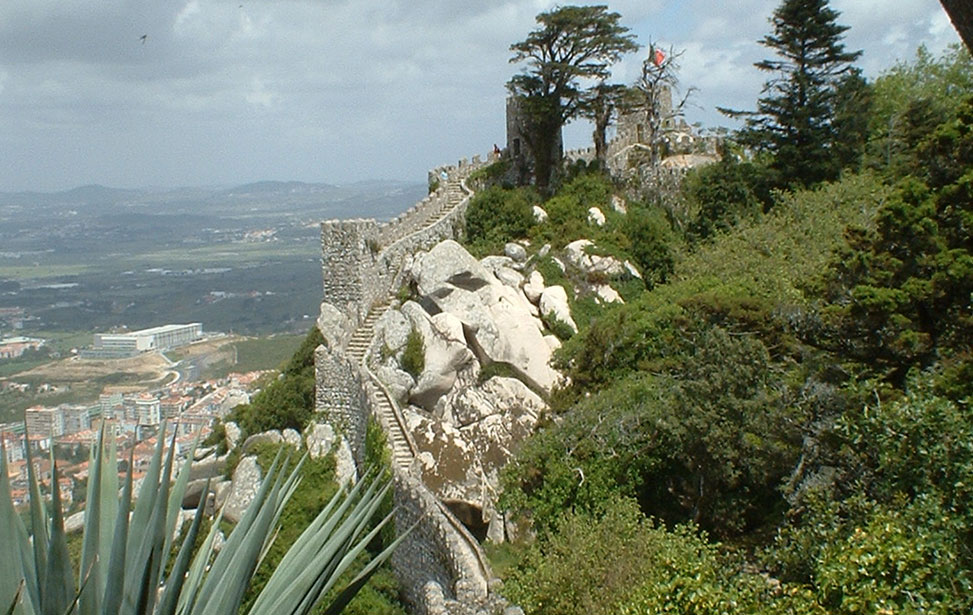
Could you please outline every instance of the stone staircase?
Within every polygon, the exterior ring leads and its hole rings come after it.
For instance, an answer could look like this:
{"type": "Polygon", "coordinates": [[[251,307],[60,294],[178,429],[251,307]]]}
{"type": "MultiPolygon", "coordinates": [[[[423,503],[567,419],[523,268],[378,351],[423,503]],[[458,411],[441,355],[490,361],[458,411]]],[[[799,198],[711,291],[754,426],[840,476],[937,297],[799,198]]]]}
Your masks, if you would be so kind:
{"type": "MultiPolygon", "coordinates": [[[[406,434],[404,419],[394,406],[389,393],[367,366],[367,355],[374,336],[376,322],[391,304],[392,298],[388,297],[372,306],[365,318],[352,334],[345,352],[347,357],[355,364],[360,366],[366,375],[365,384],[369,397],[373,400],[378,420],[385,430],[392,453],[393,464],[410,473],[417,454],[415,445],[406,434]]],[[[461,179],[450,179],[445,187],[447,197],[443,206],[431,213],[416,232],[420,232],[434,225],[447,216],[466,199],[472,196],[472,192],[461,179]]]]}
{"type": "Polygon", "coordinates": [[[458,205],[468,196],[472,194],[465,186],[463,180],[452,178],[445,184],[446,198],[444,204],[437,210],[431,213],[427,219],[422,225],[420,231],[434,225],[449,214],[458,205]]]}
{"type": "MultiPolygon", "coordinates": [[[[368,352],[373,340],[377,321],[390,306],[394,298],[387,296],[384,300],[373,305],[364,319],[351,336],[346,352],[347,357],[361,367],[365,376],[365,385],[369,396],[373,401],[378,420],[385,431],[392,454],[393,464],[412,476],[418,449],[408,434],[403,415],[394,403],[388,390],[368,367],[368,352]]],[[[433,226],[446,217],[465,200],[472,197],[473,192],[462,179],[451,178],[446,185],[446,199],[444,205],[428,216],[416,233],[433,226]]],[[[438,507],[456,531],[463,549],[467,551],[469,559],[475,563],[484,579],[489,580],[493,576],[477,541],[441,502],[437,500],[438,507]]]]}
{"type": "Polygon", "coordinates": [[[361,364],[368,351],[374,336],[375,323],[389,306],[390,302],[388,298],[386,300],[377,304],[372,307],[366,317],[353,333],[345,350],[346,356],[356,365],[361,364]]]}

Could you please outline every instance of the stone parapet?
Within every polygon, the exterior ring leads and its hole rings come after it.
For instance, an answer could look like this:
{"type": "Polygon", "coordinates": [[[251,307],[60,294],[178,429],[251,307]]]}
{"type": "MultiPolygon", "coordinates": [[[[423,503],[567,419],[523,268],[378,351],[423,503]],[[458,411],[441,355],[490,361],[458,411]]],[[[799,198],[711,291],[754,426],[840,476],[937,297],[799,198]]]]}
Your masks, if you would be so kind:
{"type": "Polygon", "coordinates": [[[436,497],[419,481],[396,467],[395,478],[396,527],[400,532],[412,527],[408,537],[401,543],[392,556],[392,564],[403,587],[406,600],[423,614],[431,614],[440,610],[427,602],[428,582],[434,582],[442,591],[443,598],[467,604],[481,603],[487,599],[489,591],[488,581],[482,571],[476,554],[442,511],[436,497]]]}
{"type": "Polygon", "coordinates": [[[324,221],[321,225],[323,300],[350,318],[349,326],[357,326],[374,305],[395,293],[398,287],[403,259],[421,249],[427,249],[442,239],[455,237],[461,230],[470,194],[463,183],[468,176],[483,165],[478,155],[471,164],[463,159],[457,165],[437,168],[431,173],[446,174],[442,185],[433,193],[395,219],[381,226],[374,219],[339,220],[324,221]]]}
{"type": "Polygon", "coordinates": [[[364,445],[369,405],[360,372],[342,353],[331,351],[322,344],[315,351],[315,410],[324,416],[325,420],[347,439],[356,462],[360,468],[363,462],[364,445]]]}
{"type": "MultiPolygon", "coordinates": [[[[394,220],[380,226],[375,220],[331,220],[321,224],[323,289],[322,322],[339,331],[327,331],[325,337],[333,347],[319,346],[315,352],[316,390],[316,411],[347,438],[357,463],[362,465],[367,416],[376,411],[363,383],[368,376],[348,354],[359,342],[351,341],[356,330],[367,332],[374,316],[365,320],[374,306],[384,304],[400,287],[404,262],[417,252],[428,249],[444,239],[459,237],[472,192],[464,184],[472,172],[485,165],[477,156],[470,162],[461,159],[458,164],[434,169],[429,175],[441,184],[434,192],[394,220]]],[[[490,572],[476,540],[421,481],[410,475],[408,469],[392,464],[395,478],[396,524],[399,531],[415,527],[395,552],[392,560],[407,600],[420,613],[432,615],[483,610],[478,606],[503,602],[489,591],[490,572]]]]}

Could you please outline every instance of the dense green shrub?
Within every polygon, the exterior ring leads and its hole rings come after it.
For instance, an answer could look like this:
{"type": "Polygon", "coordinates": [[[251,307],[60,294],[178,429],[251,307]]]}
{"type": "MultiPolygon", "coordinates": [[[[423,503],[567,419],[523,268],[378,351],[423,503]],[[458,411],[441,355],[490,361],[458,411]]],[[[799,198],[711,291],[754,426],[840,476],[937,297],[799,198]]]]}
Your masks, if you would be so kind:
{"type": "Polygon", "coordinates": [[[666,533],[643,520],[636,505],[629,500],[614,499],[607,502],[604,514],[599,517],[583,514],[567,514],[558,520],[553,533],[529,548],[522,561],[505,582],[504,590],[508,597],[530,614],[547,613],[594,615],[617,613],[620,605],[657,564],[656,556],[661,543],[665,541],[666,533]]]}
{"type": "Polygon", "coordinates": [[[873,85],[873,111],[869,122],[870,130],[869,140],[866,146],[866,164],[894,181],[908,174],[915,174],[923,160],[916,155],[919,144],[941,123],[954,119],[958,108],[973,90],[973,60],[963,45],[956,44],[935,58],[924,46],[918,49],[913,60],[899,62],[876,79],[873,85]]]}
{"type": "Polygon", "coordinates": [[[578,176],[563,185],[555,195],[542,204],[549,217],[548,221],[532,229],[531,237],[537,241],[548,243],[559,248],[574,240],[582,238],[597,239],[600,230],[588,223],[588,209],[597,206],[606,216],[612,213],[609,208],[610,201],[614,188],[606,176],[596,173],[585,173],[578,176]]]}
{"type": "Polygon", "coordinates": [[[424,346],[421,333],[417,329],[412,329],[409,334],[402,355],[400,362],[403,370],[407,372],[417,379],[424,369],[425,365],[424,360],[424,346]]]}
{"type": "Polygon", "coordinates": [[[481,168],[470,174],[468,181],[487,187],[492,187],[502,182],[510,172],[512,164],[510,158],[503,158],[481,168]]]}
{"type": "Polygon", "coordinates": [[[504,592],[529,614],[556,613],[563,615],[643,615],[660,613],[714,615],[732,613],[820,613],[809,594],[798,587],[776,592],[767,579],[751,572],[743,572],[739,564],[720,554],[720,545],[709,542],[705,534],[698,534],[691,525],[682,525],[670,530],[643,517],[634,501],[613,497],[599,516],[568,511],[557,523],[554,532],[530,547],[505,583],[504,592]]]}
{"type": "Polygon", "coordinates": [[[612,386],[583,399],[569,410],[558,424],[551,425],[528,441],[504,474],[504,499],[511,508],[527,513],[537,528],[549,528],[564,506],[596,512],[605,498],[616,492],[638,499],[646,513],[673,522],[692,521],[720,535],[734,535],[759,523],[781,498],[776,488],[800,455],[801,432],[794,426],[802,424],[804,408],[786,403],[783,388],[774,385],[779,372],[762,343],[755,337],[734,335],[729,331],[702,322],[672,329],[666,356],[659,356],[651,369],[614,382],[612,386]]]}
{"type": "Polygon", "coordinates": [[[912,366],[929,367],[932,363],[955,352],[967,352],[973,342],[973,312],[970,301],[973,291],[973,243],[970,232],[973,220],[973,97],[958,108],[956,119],[945,123],[925,138],[919,149],[919,176],[900,180],[898,193],[881,207],[875,229],[854,229],[848,235],[848,246],[838,255],[825,278],[823,293],[829,304],[823,314],[833,330],[820,341],[859,362],[868,370],[888,377],[892,383],[900,386],[912,366]]]}
{"type": "Polygon", "coordinates": [[[684,180],[683,191],[696,213],[689,227],[690,236],[705,239],[734,227],[743,220],[755,220],[771,202],[768,177],[758,165],[748,162],[742,163],[731,156],[726,156],[721,161],[691,171],[684,180]]]}
{"type": "Polygon", "coordinates": [[[675,241],[667,219],[661,210],[642,207],[631,207],[620,228],[628,243],[627,249],[644,280],[644,287],[651,288],[666,281],[674,270],[674,258],[672,246],[675,241]]]}
{"type": "Polygon", "coordinates": [[[513,240],[526,237],[530,228],[534,223],[532,208],[537,201],[535,193],[529,188],[508,189],[493,187],[477,193],[471,201],[466,213],[465,224],[465,242],[472,253],[478,256],[502,253],[504,244],[513,240]]]}

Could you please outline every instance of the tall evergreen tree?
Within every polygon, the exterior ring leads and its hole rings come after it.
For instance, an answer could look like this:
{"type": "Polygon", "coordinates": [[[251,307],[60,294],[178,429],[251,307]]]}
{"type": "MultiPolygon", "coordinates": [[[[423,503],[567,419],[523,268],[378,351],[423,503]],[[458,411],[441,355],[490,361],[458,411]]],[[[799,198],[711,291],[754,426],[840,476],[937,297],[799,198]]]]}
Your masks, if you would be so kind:
{"type": "Polygon", "coordinates": [[[548,190],[552,174],[560,161],[560,131],[564,124],[582,113],[588,97],[581,81],[592,79],[603,81],[610,75],[609,67],[627,53],[639,49],[631,33],[619,23],[621,16],[602,5],[590,6],[562,6],[536,16],[538,26],[525,40],[511,45],[512,63],[527,62],[524,71],[514,76],[507,84],[509,91],[517,98],[527,123],[522,128],[533,158],[536,185],[543,193],[548,190]]]}
{"type": "Polygon", "coordinates": [[[834,150],[839,136],[834,121],[838,99],[839,84],[861,52],[847,52],[842,42],[843,33],[849,28],[835,23],[840,13],[828,7],[828,0],[784,0],[770,19],[774,31],[759,42],[777,53],[778,58],[755,63],[756,68],[776,75],[764,85],[764,96],[758,99],[756,112],[724,111],[731,115],[747,117],[746,124],[739,136],[744,144],[773,155],[771,168],[779,174],[778,182],[784,185],[807,186],[821,181],[835,178],[840,170],[843,156],[834,150]]]}

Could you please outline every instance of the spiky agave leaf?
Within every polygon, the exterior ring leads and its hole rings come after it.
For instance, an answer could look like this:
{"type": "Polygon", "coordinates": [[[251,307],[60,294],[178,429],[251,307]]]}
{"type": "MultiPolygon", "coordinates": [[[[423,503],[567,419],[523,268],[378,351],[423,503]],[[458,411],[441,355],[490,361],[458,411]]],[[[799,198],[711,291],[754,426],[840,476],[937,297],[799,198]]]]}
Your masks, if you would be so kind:
{"type": "MultiPolygon", "coordinates": [[[[14,509],[8,476],[7,457],[5,446],[0,440],[0,559],[8,569],[8,573],[0,575],[0,608],[9,604],[10,614],[16,609],[24,588],[24,578],[25,556],[29,557],[29,548],[26,542],[26,535],[21,518],[14,509]]],[[[32,568],[32,561],[28,564],[32,568]]],[[[24,611],[28,607],[21,607],[24,611]]]]}
{"type": "Polygon", "coordinates": [[[13,615],[15,611],[21,596],[24,586],[24,581],[25,580],[21,579],[17,586],[17,588],[9,606],[6,611],[5,610],[6,615],[13,615]]]}
{"type": "Polygon", "coordinates": [[[186,582],[191,561],[193,548],[203,519],[206,502],[210,489],[210,481],[208,478],[198,503],[192,523],[184,538],[175,562],[165,585],[165,590],[156,611],[155,615],[174,615],[178,605],[179,597],[186,582]]]}
{"type": "Polygon", "coordinates": [[[234,529],[227,542],[216,559],[204,585],[204,590],[209,587],[209,592],[202,594],[197,606],[193,611],[194,615],[221,615],[225,613],[235,613],[239,608],[250,580],[255,572],[257,562],[268,538],[274,529],[272,524],[284,493],[284,487],[288,480],[282,475],[287,463],[280,460],[281,454],[280,452],[269,470],[257,495],[238,525],[234,529]]]}
{"type": "Polygon", "coordinates": [[[97,556],[101,541],[102,522],[101,511],[103,489],[102,484],[103,475],[102,468],[104,460],[101,452],[105,429],[103,424],[96,441],[89,454],[89,471],[84,519],[84,530],[79,582],[86,581],[79,597],[79,615],[98,615],[100,610],[101,596],[100,585],[101,571],[97,556]]]}
{"type": "MultiPolygon", "coordinates": [[[[360,535],[392,485],[376,479],[362,480],[347,494],[340,490],[297,540],[281,561],[251,609],[248,615],[307,615],[320,600],[334,588],[338,579],[353,563],[370,542],[392,518],[394,513],[390,513],[367,536],[360,535]]],[[[329,607],[329,612],[338,613],[350,601],[377,569],[391,554],[408,532],[404,534],[373,559],[333,600],[329,607]]]]}
{"type": "Polygon", "coordinates": [[[60,477],[51,447],[51,516],[51,532],[47,555],[47,565],[44,584],[41,593],[41,615],[63,615],[69,611],[76,595],[73,576],[64,527],[59,482],[60,477]]]}
{"type": "MultiPolygon", "coordinates": [[[[190,479],[195,451],[198,444],[198,438],[194,438],[189,450],[185,456],[185,460],[172,487],[168,501],[165,530],[165,541],[162,551],[163,555],[170,553],[173,538],[182,507],[182,502],[190,479]]],[[[201,500],[205,501],[208,490],[207,482],[207,490],[202,493],[201,500]]],[[[174,430],[173,439],[174,441],[178,426],[174,430]]],[[[162,582],[161,570],[158,582],[162,582]]]]}
{"type": "MultiPolygon", "coordinates": [[[[120,503],[117,499],[117,467],[113,457],[105,457],[104,426],[92,456],[89,510],[87,515],[79,593],[74,591],[74,581],[66,551],[57,469],[53,463],[50,535],[46,534],[48,523],[39,497],[32,499],[32,521],[39,518],[34,530],[47,546],[40,556],[47,564],[41,569],[32,558],[26,531],[13,509],[8,490],[0,486],[0,538],[13,537],[0,543],[0,555],[19,558],[28,582],[19,602],[25,615],[148,615],[236,615],[253,574],[272,541],[282,511],[300,482],[299,472],[303,459],[290,472],[279,451],[255,498],[217,556],[212,559],[213,545],[222,515],[222,510],[197,555],[190,557],[201,525],[206,493],[201,497],[192,525],[184,538],[172,572],[159,592],[169,540],[188,480],[188,462],[174,483],[169,483],[175,456],[173,445],[163,461],[165,425],[130,516],[134,449],[130,457],[120,503]],[[99,555],[111,533],[109,561],[100,561],[99,555]],[[29,600],[32,580],[39,596],[36,603],[29,600]],[[107,509],[114,509],[114,524],[105,523],[107,509]],[[103,576],[105,593],[95,592],[103,576]]],[[[390,486],[362,480],[347,497],[335,496],[281,562],[251,613],[306,615],[391,517],[363,537],[363,530],[390,486]]],[[[340,609],[393,550],[395,543],[368,565],[337,598],[330,610],[340,609]]],[[[14,609],[20,609],[9,588],[0,594],[0,609],[8,596],[14,609]]],[[[40,492],[34,480],[31,494],[40,492]]],[[[13,610],[6,615],[19,615],[21,610],[13,610]]]]}
{"type": "Polygon", "coordinates": [[[102,615],[118,615],[122,603],[125,583],[125,564],[127,557],[128,533],[133,485],[134,447],[130,452],[128,465],[121,498],[117,508],[117,517],[114,528],[111,553],[106,570],[106,585],[102,607],[102,615]]]}
{"type": "Polygon", "coordinates": [[[33,562],[34,568],[33,575],[26,571],[27,589],[32,595],[32,601],[37,609],[40,609],[42,588],[46,587],[47,557],[49,539],[48,520],[43,498],[41,497],[30,445],[29,433],[25,428],[25,458],[27,463],[30,519],[33,553],[33,562]]]}
{"type": "Polygon", "coordinates": [[[117,448],[114,431],[106,421],[102,421],[102,440],[97,449],[102,458],[101,467],[100,525],[97,564],[99,568],[99,577],[97,587],[97,592],[104,597],[107,582],[108,566],[111,556],[119,505],[119,488],[117,448]]]}

